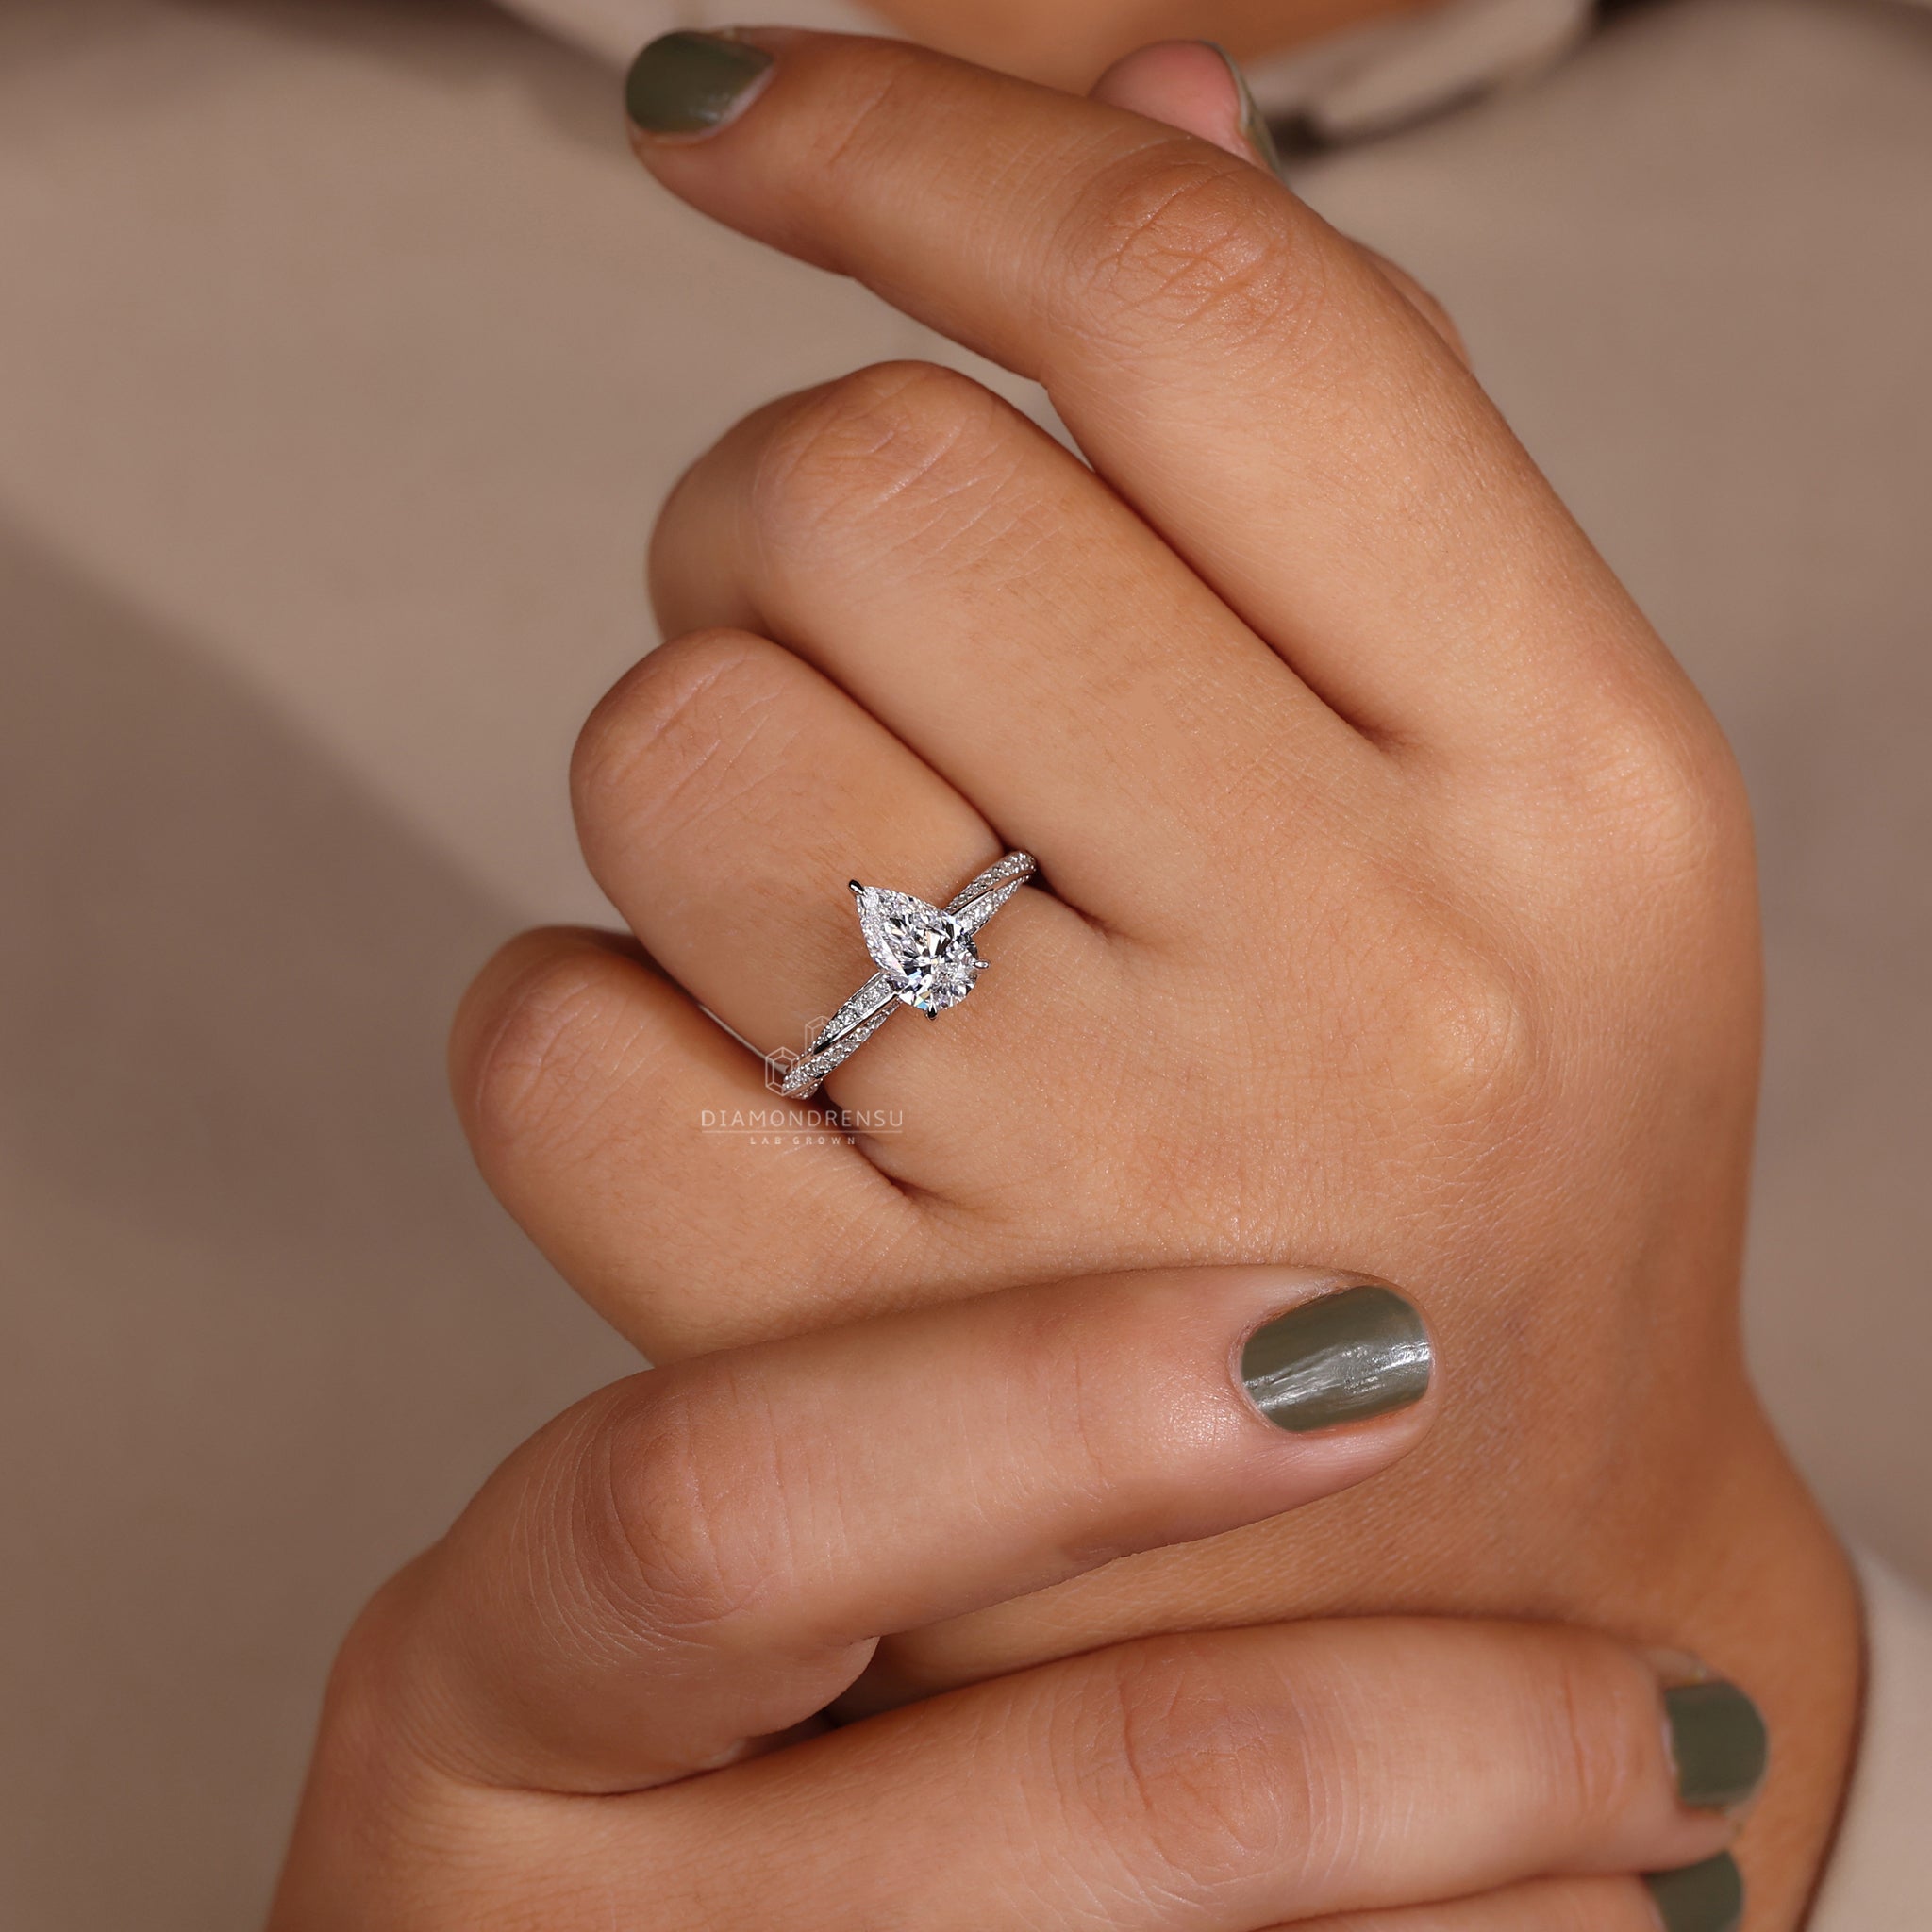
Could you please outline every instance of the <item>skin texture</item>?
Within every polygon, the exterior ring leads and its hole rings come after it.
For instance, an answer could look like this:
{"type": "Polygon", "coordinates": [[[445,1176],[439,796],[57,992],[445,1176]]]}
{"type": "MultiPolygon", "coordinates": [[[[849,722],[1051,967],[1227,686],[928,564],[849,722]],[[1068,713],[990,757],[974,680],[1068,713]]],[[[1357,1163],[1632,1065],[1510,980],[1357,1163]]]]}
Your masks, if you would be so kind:
{"type": "Polygon", "coordinates": [[[667,508],[653,548],[653,590],[671,641],[621,684],[587,726],[573,776],[586,858],[644,949],[575,933],[527,936],[485,972],[456,1029],[456,1089],[485,1174],[566,1276],[657,1360],[1082,1270],[1288,1259],[1404,1282],[1431,1317],[1444,1367],[1442,1420],[1425,1448],[1363,1491],[1183,1551],[1162,1551],[887,1641],[845,1707],[867,1708],[1140,1634],[1314,1616],[1442,1612],[1563,1619],[1693,1651],[1759,1696],[1774,1736],[1773,1776],[1742,1845],[1757,1932],[1796,1924],[1827,1840],[1850,1746],[1857,1677],[1857,1606],[1841,1557],[1770,1433],[1744,1374],[1736,1304],[1760,1019],[1750,824],[1735,767],[1709,715],[1429,321],[1369,259],[1232,151],[900,46],[760,34],[778,68],[749,112],[701,142],[638,144],[666,186],[748,234],[863,280],[903,308],[1044,384],[1097,475],[964,377],[913,364],[871,371],[760,411],[698,463],[667,508]],[[1026,890],[985,931],[983,985],[941,1024],[897,1020],[832,1079],[839,1105],[903,1111],[902,1132],[759,1159],[695,1131],[701,1110],[765,1106],[759,1069],[692,1002],[757,1041],[789,1045],[865,975],[842,880],[855,874],[938,899],[1010,844],[1038,853],[1056,895],[1026,890]]]}
{"type": "Polygon", "coordinates": [[[998,1600],[1155,1544],[1204,1535],[1330,1493],[1401,1457],[1436,1414],[1430,1400],[1322,1436],[1284,1432],[1246,1401],[1231,1365],[1241,1338],[1320,1284],[1278,1270],[1215,1270],[1205,1277],[1141,1275],[1022,1291],[721,1354],[613,1385],[559,1418],[509,1458],[441,1542],[396,1578],[365,1613],[341,1658],[271,1932],[606,1931],[646,1911],[654,1932],[915,1926],[923,1932],[1227,1932],[1578,1874],[1607,1925],[1641,1924],[1635,1869],[1717,1855],[1735,1821],[1680,1801],[1664,1685],[1654,1663],[1604,1637],[1523,1625],[1368,1621],[1140,1641],[830,1731],[814,1715],[864,1670],[879,1631],[998,1600]]]}

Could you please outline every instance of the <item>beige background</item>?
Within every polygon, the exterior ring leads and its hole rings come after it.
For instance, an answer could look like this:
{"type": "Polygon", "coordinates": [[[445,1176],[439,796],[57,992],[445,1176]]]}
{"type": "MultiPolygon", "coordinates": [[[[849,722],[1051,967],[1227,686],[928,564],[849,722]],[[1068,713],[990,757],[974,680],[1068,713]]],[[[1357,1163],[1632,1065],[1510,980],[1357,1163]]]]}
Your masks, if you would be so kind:
{"type": "MultiPolygon", "coordinates": [[[[571,847],[560,774],[577,718],[650,638],[638,584],[642,531],[675,471],[735,415],[775,390],[930,343],[850,288],[757,255],[656,195],[621,151],[610,76],[474,6],[410,0],[11,0],[0,32],[0,1436],[9,1471],[0,1534],[0,1922],[22,1932],[222,1932],[258,1921],[327,1654],[356,1603],[539,1418],[626,1361],[501,1220],[470,1175],[441,1091],[440,1038],[456,991],[496,938],[529,919],[595,912],[571,847]]],[[[1871,0],[1690,0],[1631,18],[1540,88],[1310,170],[1303,185],[1323,208],[1417,270],[1455,308],[1502,403],[1714,699],[1746,761],[1762,826],[1774,1010],[1750,1293],[1754,1353],[1779,1415],[1842,1523],[1932,1584],[1927,947],[1932,944],[1932,594],[1924,559],[1932,492],[1932,18],[1871,0]]]]}

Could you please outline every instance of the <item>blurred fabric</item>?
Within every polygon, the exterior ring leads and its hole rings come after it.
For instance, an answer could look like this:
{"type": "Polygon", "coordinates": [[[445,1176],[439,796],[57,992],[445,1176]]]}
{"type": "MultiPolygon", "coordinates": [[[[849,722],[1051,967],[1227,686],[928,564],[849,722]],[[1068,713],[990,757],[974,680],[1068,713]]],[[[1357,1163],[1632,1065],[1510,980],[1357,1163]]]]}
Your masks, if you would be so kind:
{"type": "MultiPolygon", "coordinates": [[[[631,1360],[550,1276],[473,1180],[441,1087],[441,1036],[460,985],[497,938],[533,919],[607,917],[575,857],[562,778],[577,721],[653,637],[640,587],[643,534],[669,481],[727,423],[773,394],[887,356],[933,355],[1025,394],[844,284],[761,254],[657,193],[625,154],[609,72],[493,11],[459,0],[14,0],[0,15],[0,1425],[14,1471],[0,1521],[0,1923],[25,1932],[224,1932],[258,1923],[331,1647],[367,1590],[445,1522],[492,1459],[551,1410],[631,1360]]],[[[1932,936],[1932,586],[1924,560],[1932,493],[1932,15],[1876,0],[1685,0],[1628,13],[1535,87],[1309,166],[1299,184],[1325,213],[1412,269],[1449,303],[1506,411],[1716,704],[1744,759],[1761,825],[1774,1009],[1749,1294],[1755,1361],[1790,1440],[1841,1524],[1923,1584],[1932,1583],[1927,971],[1932,936]]]]}

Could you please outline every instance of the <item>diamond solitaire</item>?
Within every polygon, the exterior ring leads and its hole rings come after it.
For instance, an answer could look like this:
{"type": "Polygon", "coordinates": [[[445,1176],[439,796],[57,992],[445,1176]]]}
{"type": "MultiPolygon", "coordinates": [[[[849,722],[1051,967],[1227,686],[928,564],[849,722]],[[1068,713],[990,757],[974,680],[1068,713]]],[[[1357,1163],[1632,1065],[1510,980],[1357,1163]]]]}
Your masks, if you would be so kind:
{"type": "Polygon", "coordinates": [[[875,887],[864,887],[855,880],[849,885],[857,899],[861,930],[869,955],[891,983],[897,999],[931,1016],[965,999],[987,962],[979,957],[972,938],[951,915],[914,896],[875,887]]]}
{"type": "Polygon", "coordinates": [[[900,891],[851,882],[865,946],[878,970],[817,1033],[803,1054],[782,1053],[767,1057],[767,1081],[789,1099],[808,1096],[902,1005],[911,1007],[933,1017],[970,995],[986,965],[974,941],[986,921],[1037,872],[1035,861],[1025,853],[1013,851],[974,878],[943,908],[900,891]]]}

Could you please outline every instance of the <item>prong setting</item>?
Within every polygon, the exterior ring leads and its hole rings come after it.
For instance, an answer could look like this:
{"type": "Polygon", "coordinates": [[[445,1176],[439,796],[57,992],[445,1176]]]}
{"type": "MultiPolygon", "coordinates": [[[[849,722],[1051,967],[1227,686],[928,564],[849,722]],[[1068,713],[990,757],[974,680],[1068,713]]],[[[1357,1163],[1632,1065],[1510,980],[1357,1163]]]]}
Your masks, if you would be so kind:
{"type": "Polygon", "coordinates": [[[1037,873],[1036,861],[1024,852],[1011,852],[969,882],[943,909],[911,895],[847,881],[858,906],[862,936],[878,970],[819,1031],[803,1056],[768,1059],[768,1081],[788,1099],[808,1096],[825,1076],[871,1037],[901,1003],[934,1017],[969,995],[988,962],[976,948],[975,937],[988,919],[1037,873]]]}

